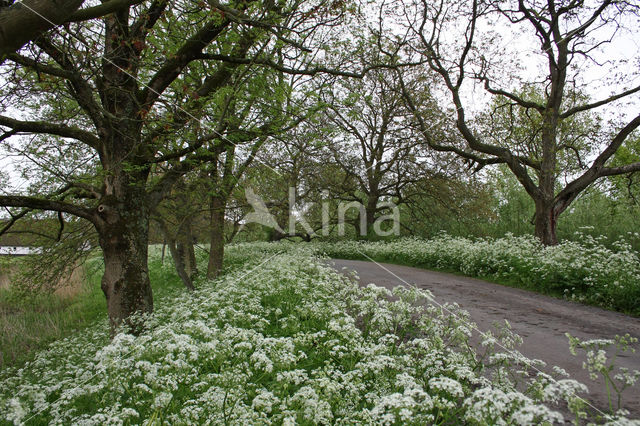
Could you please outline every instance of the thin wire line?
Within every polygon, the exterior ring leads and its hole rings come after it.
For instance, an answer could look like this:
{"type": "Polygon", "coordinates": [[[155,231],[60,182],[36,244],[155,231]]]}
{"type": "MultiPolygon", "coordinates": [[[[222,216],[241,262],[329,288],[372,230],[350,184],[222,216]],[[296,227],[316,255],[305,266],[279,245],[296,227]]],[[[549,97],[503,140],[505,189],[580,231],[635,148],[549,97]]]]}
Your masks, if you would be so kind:
{"type": "MultiPolygon", "coordinates": [[[[419,289],[416,285],[408,282],[390,270],[361,251],[357,252],[399,280],[407,286],[419,289]]],[[[534,370],[551,378],[551,380],[557,384],[558,382],[553,376],[542,371],[529,362],[531,361],[528,357],[522,356],[526,360],[525,364],[534,370]]],[[[431,301],[439,307],[444,310],[457,319],[464,319],[459,317],[459,316],[444,305],[437,301],[433,294],[431,301]]],[[[606,418],[610,416],[589,402],[589,401],[574,393],[574,396],[581,400],[587,405],[602,415],[606,418]]],[[[522,355],[520,352],[512,349],[508,349],[497,340],[496,339],[495,344],[508,353],[512,354],[516,353],[522,355]]],[[[476,331],[483,337],[488,337],[487,333],[483,332],[475,323],[471,322],[470,324],[472,329],[476,331]]]]}

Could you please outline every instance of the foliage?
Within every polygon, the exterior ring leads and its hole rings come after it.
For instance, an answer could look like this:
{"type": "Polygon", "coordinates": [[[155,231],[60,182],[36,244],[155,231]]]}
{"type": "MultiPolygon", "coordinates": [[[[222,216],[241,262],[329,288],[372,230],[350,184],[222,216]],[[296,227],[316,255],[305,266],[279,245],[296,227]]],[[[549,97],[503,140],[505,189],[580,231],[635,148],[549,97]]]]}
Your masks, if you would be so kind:
{"type": "Polygon", "coordinates": [[[640,255],[626,242],[620,239],[609,248],[603,246],[603,239],[585,235],[576,235],[576,241],[567,241],[555,246],[545,247],[532,236],[517,236],[508,235],[502,238],[482,238],[474,240],[443,234],[430,240],[409,238],[383,243],[370,242],[362,243],[348,241],[322,244],[318,249],[332,257],[358,259],[374,258],[374,260],[457,272],[467,275],[487,278],[585,303],[589,303],[640,316],[640,255]]]}
{"type": "Polygon", "coordinates": [[[430,293],[413,288],[397,287],[393,292],[371,285],[364,288],[320,262],[311,252],[292,244],[238,244],[226,252],[233,267],[223,278],[205,283],[187,298],[182,291],[168,292],[158,300],[156,311],[147,318],[147,331],[139,335],[118,334],[111,343],[104,345],[109,331],[105,320],[82,333],[57,342],[20,370],[6,369],[0,377],[0,409],[6,422],[113,424],[146,422],[264,424],[372,423],[389,424],[448,424],[463,420],[471,424],[542,424],[562,421],[562,415],[549,407],[558,402],[578,408],[576,392],[585,391],[584,386],[567,378],[554,379],[542,372],[520,380],[522,393],[508,377],[536,363],[511,350],[516,339],[508,330],[483,338],[490,362],[484,365],[469,343],[472,327],[467,315],[455,306],[432,306],[430,293]],[[491,348],[504,347],[505,353],[494,354],[491,348]]]}
{"type": "MultiPolygon", "coordinates": [[[[26,297],[21,287],[0,289],[0,367],[17,365],[33,357],[35,351],[43,349],[52,341],[66,337],[94,323],[96,319],[105,317],[104,296],[100,290],[98,274],[89,272],[90,266],[86,265],[80,269],[87,270],[85,283],[76,283],[77,289],[52,293],[39,293],[26,297]]],[[[14,270],[17,266],[18,260],[13,260],[14,270]]],[[[0,258],[0,270],[4,266],[0,258]]]]}
{"type": "Polygon", "coordinates": [[[640,370],[630,371],[626,368],[622,367],[616,368],[615,361],[618,356],[622,356],[626,352],[635,353],[636,349],[632,345],[638,342],[638,339],[627,334],[623,336],[616,336],[615,339],[596,339],[583,341],[567,333],[566,335],[569,339],[570,349],[572,355],[576,356],[578,349],[586,351],[586,361],[583,362],[583,368],[588,370],[591,379],[595,380],[601,375],[604,379],[607,392],[609,408],[610,412],[614,410],[614,398],[618,410],[621,410],[621,395],[624,390],[634,385],[640,376],[640,370]],[[612,357],[608,360],[606,349],[611,346],[615,346],[615,352],[612,357]]]}

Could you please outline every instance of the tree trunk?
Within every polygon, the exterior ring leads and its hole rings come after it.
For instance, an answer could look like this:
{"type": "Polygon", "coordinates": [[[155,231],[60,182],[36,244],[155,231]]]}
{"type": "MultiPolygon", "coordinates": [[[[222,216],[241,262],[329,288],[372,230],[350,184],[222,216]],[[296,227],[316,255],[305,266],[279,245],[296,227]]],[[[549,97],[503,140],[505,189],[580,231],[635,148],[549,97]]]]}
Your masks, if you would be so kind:
{"type": "Polygon", "coordinates": [[[192,281],[192,277],[189,272],[185,264],[184,257],[177,246],[176,241],[172,238],[169,242],[169,246],[172,257],[174,261],[174,266],[178,275],[187,289],[192,292],[195,288],[192,281]]]}
{"type": "Polygon", "coordinates": [[[156,220],[159,224],[163,233],[165,242],[169,247],[170,253],[173,260],[176,272],[185,286],[190,291],[195,290],[192,279],[194,279],[186,265],[184,252],[185,252],[184,248],[177,242],[177,238],[171,233],[166,224],[162,219],[156,218],[156,220]]]}
{"type": "Polygon", "coordinates": [[[142,332],[143,323],[131,315],[146,314],[153,312],[153,299],[147,266],[149,224],[151,209],[151,200],[147,191],[147,183],[150,171],[148,147],[141,141],[142,121],[138,119],[140,111],[137,82],[135,78],[140,52],[131,47],[126,23],[129,19],[129,9],[125,8],[104,18],[104,32],[105,44],[101,76],[98,80],[101,107],[110,115],[98,132],[100,136],[100,158],[103,168],[103,195],[97,210],[100,219],[96,225],[104,257],[105,271],[102,280],[102,289],[106,297],[112,334],[121,326],[135,334],[142,332]]]}
{"type": "Polygon", "coordinates": [[[535,222],[535,236],[546,246],[557,245],[558,243],[556,232],[557,228],[557,220],[558,216],[554,210],[554,206],[552,202],[546,202],[543,200],[536,200],[535,205],[536,205],[535,222]]]}
{"type": "Polygon", "coordinates": [[[367,237],[371,231],[376,218],[376,209],[378,202],[379,197],[375,195],[368,195],[366,205],[364,206],[364,210],[361,210],[358,215],[358,219],[356,227],[360,237],[367,237]],[[365,214],[365,219],[363,222],[360,215],[365,214]]]}
{"type": "Polygon", "coordinates": [[[182,261],[186,272],[192,281],[197,276],[198,272],[195,256],[194,241],[191,224],[191,218],[187,216],[179,227],[176,236],[177,252],[182,261]]]}
{"type": "Polygon", "coordinates": [[[225,236],[225,242],[227,243],[231,243],[234,239],[235,237],[238,233],[240,229],[240,223],[237,219],[233,224],[233,228],[231,234],[227,236],[225,236]]]}
{"type": "Polygon", "coordinates": [[[368,198],[366,208],[366,232],[368,236],[372,231],[374,222],[376,218],[377,206],[379,197],[376,195],[370,195],[368,198]]]}
{"type": "Polygon", "coordinates": [[[211,213],[210,214],[210,247],[207,274],[207,278],[214,279],[218,277],[222,270],[224,253],[224,224],[226,203],[224,198],[219,196],[212,196],[210,202],[211,213]]]}
{"type": "Polygon", "coordinates": [[[135,188],[127,188],[122,185],[119,189],[125,192],[127,196],[115,201],[103,200],[97,210],[103,219],[102,224],[98,227],[99,239],[104,256],[105,268],[101,286],[106,298],[112,334],[121,326],[125,326],[129,332],[136,334],[142,330],[142,324],[136,320],[132,319],[130,315],[151,313],[153,309],[153,300],[147,265],[149,216],[147,207],[143,198],[139,198],[135,188]]]}

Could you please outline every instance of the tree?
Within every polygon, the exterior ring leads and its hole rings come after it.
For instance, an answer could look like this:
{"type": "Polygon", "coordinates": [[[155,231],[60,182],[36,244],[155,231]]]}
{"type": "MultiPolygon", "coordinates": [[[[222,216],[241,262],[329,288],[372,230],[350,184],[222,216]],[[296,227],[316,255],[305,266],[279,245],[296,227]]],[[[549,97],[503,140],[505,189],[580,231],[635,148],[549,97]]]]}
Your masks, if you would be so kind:
{"type": "MultiPolygon", "coordinates": [[[[322,160],[321,144],[325,134],[318,130],[317,125],[323,115],[323,111],[313,115],[313,109],[308,118],[299,126],[277,137],[279,149],[262,151],[258,156],[260,161],[248,174],[244,183],[245,189],[255,190],[257,195],[267,208],[273,220],[268,231],[267,240],[276,241],[288,238],[299,238],[309,242],[324,228],[322,206],[326,188],[326,176],[336,170],[322,160]]],[[[318,92],[323,89],[317,86],[314,92],[318,92]]]]}
{"type": "Polygon", "coordinates": [[[430,238],[445,232],[450,235],[471,236],[484,236],[491,235],[492,225],[495,221],[495,196],[487,183],[477,176],[473,176],[460,165],[459,161],[441,165],[441,169],[446,169],[446,173],[431,174],[412,184],[406,189],[411,195],[406,204],[401,206],[401,220],[402,234],[430,238]]]}
{"type": "MultiPolygon", "coordinates": [[[[559,157],[562,150],[573,150],[570,143],[561,139],[560,129],[567,120],[602,107],[615,106],[617,101],[630,98],[640,92],[640,85],[620,89],[613,94],[594,101],[578,96],[588,84],[584,74],[590,61],[598,63],[600,49],[618,34],[638,12],[638,6],[627,2],[607,0],[592,3],[559,1],[538,2],[518,1],[471,1],[443,0],[436,3],[421,0],[405,4],[402,10],[410,44],[408,50],[427,60],[429,70],[437,76],[450,97],[455,124],[465,144],[442,144],[434,136],[412,91],[404,89],[404,96],[427,143],[438,149],[452,151],[481,167],[488,164],[505,163],[535,203],[535,234],[546,245],[557,244],[556,228],[559,215],[589,186],[605,176],[620,175],[640,170],[639,161],[617,166],[609,165],[609,160],[640,124],[640,116],[633,106],[626,122],[612,124],[610,134],[598,140],[598,152],[593,159],[587,157],[584,151],[575,153],[585,168],[564,183],[560,182],[559,157]],[[533,153],[519,152],[512,147],[496,143],[474,128],[473,120],[467,114],[468,98],[464,94],[463,85],[470,80],[482,84],[488,95],[502,97],[514,107],[536,117],[537,147],[533,153]],[[497,49],[508,49],[496,35],[482,30],[501,25],[534,37],[532,43],[539,42],[540,48],[536,53],[542,71],[539,80],[544,89],[542,99],[513,91],[514,85],[522,87],[523,82],[533,85],[537,77],[527,80],[526,74],[512,76],[506,66],[512,58],[503,56],[497,49]]],[[[616,76],[617,80],[632,80],[633,70],[625,76],[616,76]]]]}
{"type": "Polygon", "coordinates": [[[392,199],[399,204],[405,201],[405,189],[429,173],[425,158],[427,153],[422,149],[420,139],[413,137],[410,126],[410,114],[404,106],[394,81],[394,72],[386,70],[373,70],[360,80],[346,80],[336,85],[330,99],[325,100],[328,106],[325,116],[331,128],[326,130],[329,140],[326,144],[328,156],[327,162],[333,162],[344,172],[345,178],[328,185],[327,189],[343,201],[362,203],[364,208],[353,223],[361,236],[366,236],[379,215],[389,208],[380,201],[392,199]]]}
{"type": "Polygon", "coordinates": [[[47,192],[0,195],[0,206],[60,212],[85,219],[95,226],[104,257],[105,269],[102,281],[112,329],[125,325],[137,331],[140,327],[131,319],[133,314],[152,312],[153,302],[147,267],[149,220],[152,212],[180,177],[210,160],[210,149],[225,149],[234,142],[217,128],[228,117],[220,116],[212,123],[200,120],[212,105],[216,105],[233,86],[233,78],[253,66],[269,66],[284,72],[298,72],[313,76],[324,69],[310,65],[311,58],[300,53],[311,49],[304,45],[315,31],[328,22],[339,22],[345,11],[331,2],[247,2],[241,1],[222,4],[212,0],[209,7],[194,3],[157,0],[119,9],[99,22],[88,21],[72,24],[56,37],[41,37],[23,54],[10,55],[11,68],[5,68],[7,83],[3,89],[4,101],[9,100],[14,108],[22,107],[21,119],[3,115],[0,124],[6,130],[2,137],[28,146],[27,134],[85,156],[89,162],[82,174],[73,170],[52,171],[58,181],[52,181],[47,192]],[[279,63],[268,56],[272,46],[288,51],[287,61],[279,63]]]}
{"type": "Polygon", "coordinates": [[[238,181],[253,161],[257,152],[266,141],[266,133],[252,141],[248,155],[243,159],[239,159],[235,144],[227,146],[225,150],[214,151],[210,166],[206,172],[208,181],[206,186],[209,206],[209,225],[210,245],[207,269],[207,277],[211,279],[215,278],[221,273],[223,265],[225,238],[225,214],[227,210],[227,204],[233,193],[238,181]]]}
{"type": "Polygon", "coordinates": [[[173,186],[171,191],[156,208],[150,217],[158,226],[163,236],[163,242],[169,249],[174,265],[177,274],[189,292],[195,290],[194,279],[198,274],[194,243],[194,222],[203,215],[199,202],[202,198],[201,192],[202,186],[197,178],[193,179],[185,175],[180,178],[173,186]]]}
{"type": "Polygon", "coordinates": [[[224,132],[227,143],[210,145],[203,153],[207,163],[195,174],[187,179],[184,177],[177,182],[182,188],[174,188],[171,199],[165,200],[164,217],[174,221],[177,226],[173,232],[166,225],[161,217],[155,216],[161,225],[170,247],[177,271],[187,288],[193,289],[192,279],[196,272],[195,259],[191,226],[192,221],[205,215],[208,223],[207,231],[210,244],[206,277],[213,280],[222,272],[225,238],[225,217],[228,202],[244,173],[253,162],[257,153],[269,138],[295,127],[304,117],[298,115],[300,109],[292,100],[292,88],[280,72],[267,68],[253,68],[231,79],[233,90],[224,95],[220,103],[211,107],[207,115],[212,120],[221,116],[227,117],[220,123],[218,131],[224,132]]]}

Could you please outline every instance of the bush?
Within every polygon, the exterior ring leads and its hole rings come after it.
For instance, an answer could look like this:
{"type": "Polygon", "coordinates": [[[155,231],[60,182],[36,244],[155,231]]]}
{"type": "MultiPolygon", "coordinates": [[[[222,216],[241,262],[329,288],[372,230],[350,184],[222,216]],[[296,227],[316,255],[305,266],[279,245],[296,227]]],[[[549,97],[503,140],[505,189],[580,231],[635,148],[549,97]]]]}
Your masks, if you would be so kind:
{"type": "MultiPolygon", "coordinates": [[[[392,302],[389,291],[373,286],[362,288],[319,262],[308,251],[279,254],[283,245],[243,246],[230,249],[229,255],[236,260],[244,255],[247,265],[230,271],[224,278],[202,284],[196,294],[188,295],[178,289],[158,300],[156,312],[147,318],[148,331],[138,336],[120,334],[109,344],[103,345],[109,329],[106,321],[72,337],[57,342],[22,369],[4,371],[0,380],[2,418],[15,422],[104,424],[141,423],[148,420],[176,423],[292,424],[361,423],[450,423],[464,417],[468,422],[481,424],[499,418],[511,423],[527,417],[533,422],[554,422],[562,416],[544,405],[545,399],[519,393],[509,381],[487,379],[468,343],[471,328],[465,315],[454,316],[425,302],[431,295],[416,289],[396,288],[392,302]],[[486,394],[498,394],[502,397],[485,401],[486,394]]],[[[492,368],[507,368],[511,358],[507,357],[492,368]]],[[[543,385],[553,394],[554,381],[543,385]]],[[[583,387],[570,381],[573,391],[583,387]]]]}

